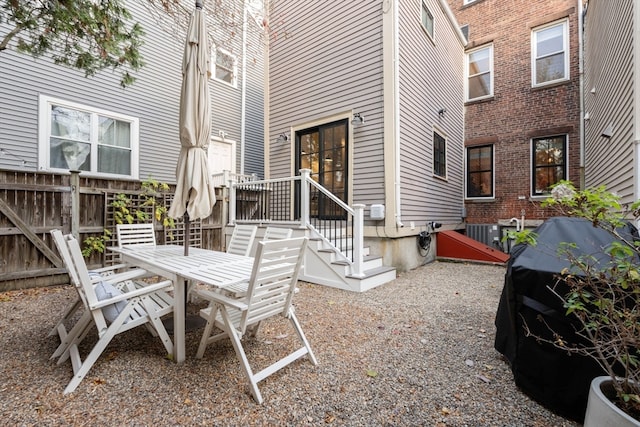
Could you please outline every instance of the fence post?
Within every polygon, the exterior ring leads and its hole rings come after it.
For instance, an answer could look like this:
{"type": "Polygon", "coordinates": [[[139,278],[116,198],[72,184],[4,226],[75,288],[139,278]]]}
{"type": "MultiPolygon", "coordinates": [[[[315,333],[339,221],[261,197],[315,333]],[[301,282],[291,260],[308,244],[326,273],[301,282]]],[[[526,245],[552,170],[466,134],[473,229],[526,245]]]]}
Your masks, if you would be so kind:
{"type": "MultiPolygon", "coordinates": [[[[233,177],[228,180],[228,184],[229,198],[228,196],[229,204],[229,211],[228,224],[235,224],[236,220],[236,190],[237,190],[236,186],[237,182],[233,177]]],[[[224,236],[224,231],[223,234],[224,236]]]]}
{"type": "Polygon", "coordinates": [[[79,241],[81,241],[79,236],[80,222],[80,181],[79,177],[80,171],[70,171],[71,201],[71,234],[79,241]]]}
{"type": "Polygon", "coordinates": [[[353,258],[352,275],[356,277],[364,277],[364,258],[363,254],[364,240],[363,232],[364,220],[364,214],[365,204],[353,204],[354,214],[353,258]]]}
{"type": "Polygon", "coordinates": [[[306,228],[310,220],[310,184],[309,184],[311,169],[300,169],[301,178],[300,189],[300,228],[306,228]]]}

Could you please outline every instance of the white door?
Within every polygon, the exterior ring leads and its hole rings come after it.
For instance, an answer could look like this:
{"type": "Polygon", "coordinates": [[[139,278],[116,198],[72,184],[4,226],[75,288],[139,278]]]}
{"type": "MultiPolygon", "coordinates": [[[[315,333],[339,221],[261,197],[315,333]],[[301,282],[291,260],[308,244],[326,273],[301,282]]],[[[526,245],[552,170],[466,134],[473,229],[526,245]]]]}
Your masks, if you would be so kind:
{"type": "Polygon", "coordinates": [[[213,138],[208,149],[208,165],[210,174],[218,174],[225,170],[235,173],[236,171],[236,141],[224,140],[217,138],[213,138]]]}

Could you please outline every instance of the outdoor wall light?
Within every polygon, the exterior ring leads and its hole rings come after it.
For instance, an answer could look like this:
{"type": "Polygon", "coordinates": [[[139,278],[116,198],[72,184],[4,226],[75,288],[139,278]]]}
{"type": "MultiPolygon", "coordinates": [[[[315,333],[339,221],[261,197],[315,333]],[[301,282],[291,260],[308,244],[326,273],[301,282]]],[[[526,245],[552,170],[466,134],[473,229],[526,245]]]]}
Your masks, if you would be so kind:
{"type": "Polygon", "coordinates": [[[224,140],[226,136],[226,132],[222,131],[224,130],[219,130],[218,132],[218,136],[223,140],[224,140]]]}
{"type": "Polygon", "coordinates": [[[284,143],[288,141],[289,137],[284,133],[281,133],[277,138],[276,142],[280,143],[284,143]]]}
{"type": "Polygon", "coordinates": [[[358,126],[364,124],[364,116],[363,116],[359,113],[355,113],[351,122],[351,124],[354,126],[358,126]]]}
{"type": "Polygon", "coordinates": [[[445,108],[441,108],[438,112],[438,115],[442,118],[443,118],[445,113],[446,113],[447,110],[445,108]]]}

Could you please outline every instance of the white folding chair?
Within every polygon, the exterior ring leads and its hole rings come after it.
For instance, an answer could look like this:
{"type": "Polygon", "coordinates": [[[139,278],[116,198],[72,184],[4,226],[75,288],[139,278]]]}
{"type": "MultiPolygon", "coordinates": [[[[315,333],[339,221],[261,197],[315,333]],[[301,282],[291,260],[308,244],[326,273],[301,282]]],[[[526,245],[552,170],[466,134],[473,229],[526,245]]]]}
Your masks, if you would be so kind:
{"type": "Polygon", "coordinates": [[[246,256],[250,255],[257,229],[257,225],[240,225],[236,224],[234,228],[231,238],[226,251],[228,253],[236,254],[246,256]]]}
{"type": "Polygon", "coordinates": [[[262,240],[264,241],[284,239],[288,239],[291,238],[293,230],[291,228],[287,228],[268,226],[265,231],[265,233],[262,240]]]}
{"type": "Polygon", "coordinates": [[[65,389],[64,394],[74,391],[116,334],[122,333],[141,325],[147,325],[154,331],[154,335],[159,336],[168,354],[173,354],[173,344],[161,320],[161,316],[171,313],[173,309],[173,301],[166,292],[172,289],[172,282],[168,280],[145,286],[137,287],[130,283],[121,290],[104,280],[92,281],[83,258],[79,244],[72,235],[62,236],[68,250],[67,256],[71,258],[68,268],[75,271],[70,276],[75,283],[79,296],[85,307],[85,311],[80,319],[68,334],[69,342],[59,359],[58,364],[71,357],[74,376],[65,389]],[[82,361],[78,346],[95,324],[99,339],[87,356],[82,361]]]}
{"type": "MultiPolygon", "coordinates": [[[[104,278],[109,277],[115,280],[108,279],[113,282],[120,285],[121,281],[140,277],[147,273],[143,270],[138,269],[134,273],[127,264],[118,264],[91,270],[92,276],[96,274],[104,278]],[[126,276],[119,276],[118,273],[124,273],[126,276]]],[[[70,320],[82,305],[82,301],[77,297],[76,300],[65,309],[60,318],[50,331],[48,336],[52,336],[57,333],[60,337],[62,342],[67,332],[64,323],[70,320]]],[[[61,232],[54,229],[51,233],[54,242],[66,266],[66,261],[63,252],[67,252],[66,245],[60,245],[63,241],[61,232]]],[[[68,274],[73,274],[73,270],[67,268],[68,274]]]]}
{"type": "Polygon", "coordinates": [[[136,245],[141,246],[155,246],[156,244],[155,231],[152,223],[147,223],[143,224],[117,224],[116,226],[117,232],[118,246],[121,247],[136,245]]]}
{"type": "Polygon", "coordinates": [[[312,364],[317,366],[317,361],[295,315],[292,300],[295,293],[297,278],[307,241],[307,237],[259,242],[250,280],[247,284],[246,296],[236,299],[212,290],[196,290],[199,296],[210,301],[210,305],[199,313],[207,322],[196,357],[202,359],[207,345],[228,337],[231,341],[244,372],[250,384],[251,392],[257,402],[262,403],[263,399],[258,388],[259,382],[303,356],[308,355],[312,364]],[[278,315],[288,318],[302,344],[301,347],[257,373],[253,372],[242,345],[242,337],[264,320],[278,315]],[[214,327],[223,331],[212,335],[214,327]]]}

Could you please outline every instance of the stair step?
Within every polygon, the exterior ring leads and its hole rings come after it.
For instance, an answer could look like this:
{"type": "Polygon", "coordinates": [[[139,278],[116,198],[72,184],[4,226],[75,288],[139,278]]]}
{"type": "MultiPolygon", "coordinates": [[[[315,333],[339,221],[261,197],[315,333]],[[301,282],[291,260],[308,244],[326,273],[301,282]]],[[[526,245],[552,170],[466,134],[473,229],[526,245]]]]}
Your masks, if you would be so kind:
{"type": "MultiPolygon", "coordinates": [[[[372,269],[366,270],[364,271],[365,276],[361,278],[357,278],[359,279],[364,279],[387,273],[392,271],[396,271],[394,267],[386,266],[381,266],[372,269]]],[[[355,276],[350,275],[346,275],[346,277],[352,278],[356,278],[355,276]]]]}

